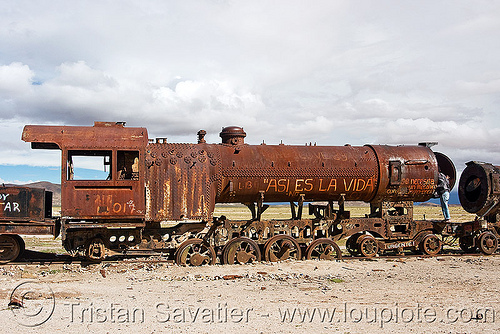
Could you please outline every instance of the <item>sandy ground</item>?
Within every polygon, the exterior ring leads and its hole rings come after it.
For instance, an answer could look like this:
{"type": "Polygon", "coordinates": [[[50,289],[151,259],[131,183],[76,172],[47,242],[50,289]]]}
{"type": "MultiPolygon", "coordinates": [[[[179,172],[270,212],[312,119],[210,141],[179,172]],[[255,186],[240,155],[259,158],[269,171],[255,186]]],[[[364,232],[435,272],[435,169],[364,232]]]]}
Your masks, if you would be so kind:
{"type": "Polygon", "coordinates": [[[0,333],[51,333],[83,332],[104,333],[286,333],[295,332],[318,333],[491,333],[500,332],[500,318],[499,277],[500,257],[466,256],[453,258],[441,256],[432,258],[375,259],[370,261],[351,260],[337,261],[304,261],[227,266],[183,267],[171,264],[126,262],[97,264],[83,267],[78,264],[52,265],[9,265],[0,267],[0,295],[3,305],[1,311],[2,323],[0,333]],[[25,293],[24,308],[10,310],[8,306],[13,291],[15,296],[25,293]]]}

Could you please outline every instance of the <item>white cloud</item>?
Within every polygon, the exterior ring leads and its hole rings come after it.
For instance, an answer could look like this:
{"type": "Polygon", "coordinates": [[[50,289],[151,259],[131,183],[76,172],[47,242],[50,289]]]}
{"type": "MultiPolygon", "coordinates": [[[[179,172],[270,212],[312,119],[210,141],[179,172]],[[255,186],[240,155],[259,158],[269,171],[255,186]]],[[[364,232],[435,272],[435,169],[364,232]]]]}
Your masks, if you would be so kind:
{"type": "Polygon", "coordinates": [[[300,140],[299,138],[310,138],[312,133],[316,136],[333,131],[334,122],[330,119],[323,116],[318,116],[311,119],[298,123],[291,123],[287,124],[286,129],[286,133],[293,133],[296,138],[300,140]]]}
{"type": "Polygon", "coordinates": [[[455,87],[456,90],[455,93],[456,96],[472,96],[479,95],[494,94],[498,96],[500,95],[500,75],[499,73],[496,79],[479,82],[477,81],[463,81],[461,80],[456,82],[455,87]]]}
{"type": "Polygon", "coordinates": [[[130,125],[147,127],[151,135],[166,136],[172,141],[194,141],[197,129],[205,128],[216,142],[222,125],[242,125],[247,133],[247,142],[288,143],[316,142],[326,145],[377,143],[414,143],[426,140],[440,142],[440,150],[451,155],[459,164],[471,154],[500,162],[497,140],[500,129],[500,73],[497,69],[500,57],[499,32],[500,3],[485,1],[470,2],[462,0],[451,3],[430,1],[412,3],[389,0],[375,1],[316,1],[312,4],[301,1],[202,1],[193,6],[191,2],[127,1],[118,6],[112,0],[92,3],[59,1],[40,3],[21,1],[0,3],[0,40],[0,118],[4,126],[17,131],[5,131],[1,151],[5,163],[47,163],[44,158],[28,159],[41,153],[31,151],[20,143],[20,123],[46,123],[92,125],[94,120],[124,120],[130,125]]]}
{"type": "Polygon", "coordinates": [[[17,62],[15,62],[8,65],[0,65],[0,97],[4,99],[12,99],[23,95],[30,92],[33,78],[34,74],[27,65],[17,62]]]}
{"type": "Polygon", "coordinates": [[[90,68],[84,61],[79,61],[75,63],[65,63],[58,67],[59,76],[50,82],[57,86],[68,86],[84,88],[91,90],[99,91],[105,88],[109,88],[113,89],[117,86],[117,82],[110,76],[101,71],[90,68]]]}

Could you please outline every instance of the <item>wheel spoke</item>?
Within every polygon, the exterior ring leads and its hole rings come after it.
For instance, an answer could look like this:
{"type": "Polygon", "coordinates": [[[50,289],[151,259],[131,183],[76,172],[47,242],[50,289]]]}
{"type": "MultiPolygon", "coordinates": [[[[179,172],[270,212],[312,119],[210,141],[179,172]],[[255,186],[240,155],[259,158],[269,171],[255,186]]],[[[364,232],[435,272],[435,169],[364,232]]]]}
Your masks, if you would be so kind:
{"type": "Polygon", "coordinates": [[[21,247],[18,241],[16,236],[8,235],[0,235],[0,263],[6,263],[15,260],[19,256],[21,251],[21,247]]]}
{"type": "Polygon", "coordinates": [[[259,247],[256,242],[246,237],[240,237],[230,240],[224,248],[222,254],[222,262],[225,264],[233,264],[235,263],[244,264],[252,262],[259,261],[261,256],[259,247]]]}
{"type": "Polygon", "coordinates": [[[487,255],[491,255],[492,254],[497,250],[498,246],[498,239],[493,233],[489,231],[485,231],[478,236],[478,247],[481,252],[487,255]]]}
{"type": "Polygon", "coordinates": [[[185,265],[200,266],[204,264],[215,264],[216,257],[215,250],[207,243],[203,239],[193,238],[185,241],[178,249],[176,253],[176,263],[181,265],[185,265]]]}
{"type": "Polygon", "coordinates": [[[442,248],[442,244],[440,240],[436,235],[432,234],[429,234],[425,236],[420,245],[420,249],[424,254],[429,255],[434,255],[438,254],[441,250],[442,248]]]}
{"type": "Polygon", "coordinates": [[[321,238],[312,242],[307,249],[306,254],[306,259],[332,260],[341,259],[342,255],[341,256],[341,251],[337,244],[333,240],[326,238],[321,238]]]}
{"type": "Polygon", "coordinates": [[[377,242],[374,237],[370,235],[367,235],[360,238],[358,247],[359,249],[359,253],[366,257],[374,257],[378,252],[379,248],[377,242]]]}
{"type": "Polygon", "coordinates": [[[300,247],[296,240],[290,236],[286,235],[276,235],[267,241],[266,245],[264,248],[264,255],[266,260],[272,262],[283,261],[292,258],[298,260],[301,258],[301,252],[300,247]]]}

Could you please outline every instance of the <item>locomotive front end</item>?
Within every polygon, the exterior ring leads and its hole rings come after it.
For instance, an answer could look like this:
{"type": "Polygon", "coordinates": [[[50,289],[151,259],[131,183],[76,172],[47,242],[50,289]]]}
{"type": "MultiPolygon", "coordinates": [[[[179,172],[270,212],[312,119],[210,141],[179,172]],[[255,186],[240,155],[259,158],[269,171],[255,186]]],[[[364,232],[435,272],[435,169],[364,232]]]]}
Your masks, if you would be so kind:
{"type": "Polygon", "coordinates": [[[422,143],[417,146],[403,146],[369,145],[376,153],[379,170],[379,181],[380,185],[376,195],[371,202],[394,201],[403,201],[424,202],[432,198],[437,185],[438,175],[441,172],[448,176],[450,180],[450,190],[454,186],[456,178],[456,170],[454,164],[448,157],[441,153],[437,152],[433,152],[430,148],[434,143],[422,143]]]}

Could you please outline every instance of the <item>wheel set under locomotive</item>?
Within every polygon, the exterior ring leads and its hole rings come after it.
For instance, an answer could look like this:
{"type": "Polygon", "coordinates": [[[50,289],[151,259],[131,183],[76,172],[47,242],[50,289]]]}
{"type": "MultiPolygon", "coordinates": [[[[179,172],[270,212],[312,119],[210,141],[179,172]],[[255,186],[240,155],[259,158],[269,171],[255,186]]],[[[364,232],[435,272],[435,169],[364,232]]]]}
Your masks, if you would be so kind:
{"type": "Polygon", "coordinates": [[[208,144],[204,139],[206,132],[200,129],[197,144],[168,143],[164,137],[149,141],[146,128],[126,128],[123,123],[96,122],[93,127],[49,126],[26,125],[22,138],[36,149],[57,149],[62,151],[61,186],[61,218],[53,220],[44,219],[46,224],[59,224],[64,247],[71,254],[98,260],[114,254],[155,251],[170,255],[177,263],[195,265],[222,263],[248,263],[262,260],[275,261],[290,259],[340,259],[342,254],[337,241],[346,238],[346,248],[352,255],[370,257],[384,251],[401,252],[406,249],[416,250],[433,256],[441,251],[444,239],[459,238],[461,249],[491,254],[497,250],[500,227],[500,169],[490,164],[469,162],[459,182],[459,195],[464,210],[478,215],[474,221],[463,223],[446,221],[413,219],[413,203],[429,200],[435,192],[439,172],[449,175],[452,188],[456,179],[455,166],[445,155],[431,150],[432,143],[424,143],[414,146],[367,145],[358,147],[348,145],[337,147],[331,146],[249,145],[244,142],[246,134],[241,127],[222,128],[220,144],[208,144]],[[234,220],[213,216],[216,203],[244,203],[253,215],[250,220],[234,220]],[[290,219],[263,219],[263,214],[272,202],[290,202],[290,219]],[[370,203],[369,212],[363,217],[352,217],[345,207],[348,201],[362,201],[370,203]],[[91,176],[87,174],[92,165],[100,165],[103,171],[91,176]],[[310,218],[305,218],[304,210],[308,210],[310,218]]]}

